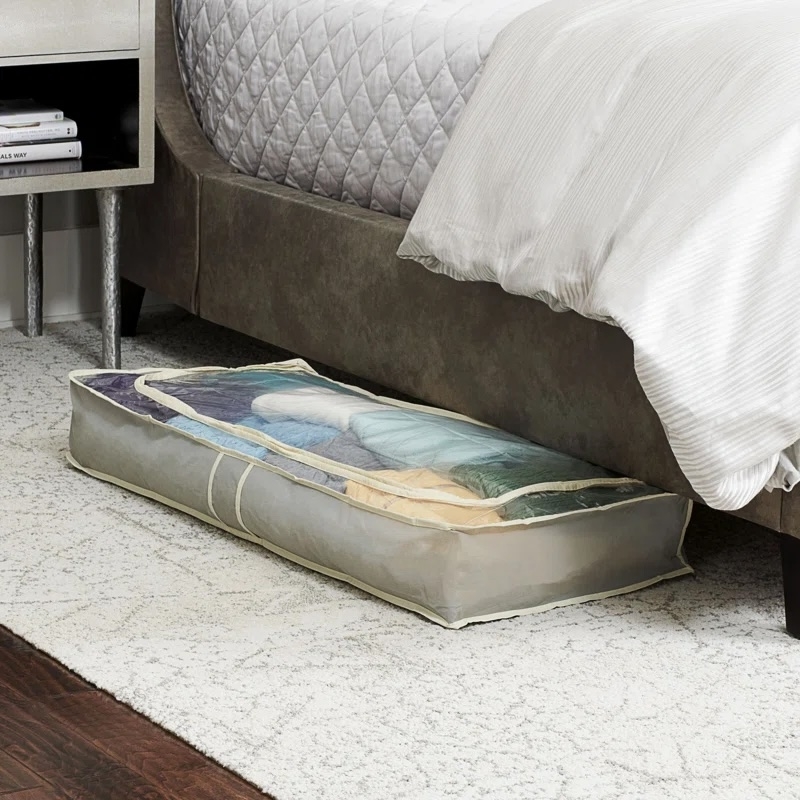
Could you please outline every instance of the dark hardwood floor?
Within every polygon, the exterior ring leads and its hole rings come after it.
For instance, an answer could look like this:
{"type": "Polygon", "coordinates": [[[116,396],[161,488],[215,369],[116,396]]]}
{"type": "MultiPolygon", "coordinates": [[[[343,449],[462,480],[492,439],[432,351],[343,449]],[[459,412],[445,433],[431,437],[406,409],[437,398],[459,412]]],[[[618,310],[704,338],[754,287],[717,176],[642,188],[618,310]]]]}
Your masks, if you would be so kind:
{"type": "Polygon", "coordinates": [[[250,784],[217,765],[197,751],[102,691],[98,690],[4,628],[0,627],[0,800],[248,800],[268,797],[250,784]]]}

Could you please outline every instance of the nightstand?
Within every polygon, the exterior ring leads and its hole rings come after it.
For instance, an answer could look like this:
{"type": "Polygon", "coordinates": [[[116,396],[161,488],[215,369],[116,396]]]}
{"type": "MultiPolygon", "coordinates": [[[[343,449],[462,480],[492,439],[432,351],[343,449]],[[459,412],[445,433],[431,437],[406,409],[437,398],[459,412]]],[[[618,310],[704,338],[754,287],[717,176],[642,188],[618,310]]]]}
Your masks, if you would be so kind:
{"type": "Polygon", "coordinates": [[[106,368],[120,368],[120,290],[119,267],[120,218],[122,188],[153,182],[154,136],[154,0],[3,0],[3,23],[0,27],[0,97],[7,99],[31,97],[44,104],[62,109],[66,116],[76,120],[84,154],[80,162],[52,162],[14,163],[14,169],[4,168],[0,183],[0,195],[25,195],[25,256],[26,334],[34,337],[42,334],[42,195],[53,191],[96,190],[102,246],[102,365],[106,368]]]}

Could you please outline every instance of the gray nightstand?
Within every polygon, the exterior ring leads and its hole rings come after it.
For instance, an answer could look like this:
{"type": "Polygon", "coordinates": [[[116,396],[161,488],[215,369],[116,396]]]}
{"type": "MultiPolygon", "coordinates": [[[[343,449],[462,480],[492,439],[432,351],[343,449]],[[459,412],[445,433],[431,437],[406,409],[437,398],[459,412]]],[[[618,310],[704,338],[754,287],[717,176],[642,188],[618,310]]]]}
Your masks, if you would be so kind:
{"type": "Polygon", "coordinates": [[[49,192],[96,189],[102,242],[103,279],[102,366],[109,368],[120,367],[120,315],[119,246],[121,190],[125,187],[153,182],[154,100],[154,0],[3,0],[3,23],[0,27],[0,97],[8,99],[30,97],[60,109],[77,122],[83,153],[79,171],[48,172],[40,161],[37,170],[18,170],[16,175],[0,177],[0,195],[26,195],[25,257],[26,333],[31,336],[42,334],[42,195],[49,192]]]}

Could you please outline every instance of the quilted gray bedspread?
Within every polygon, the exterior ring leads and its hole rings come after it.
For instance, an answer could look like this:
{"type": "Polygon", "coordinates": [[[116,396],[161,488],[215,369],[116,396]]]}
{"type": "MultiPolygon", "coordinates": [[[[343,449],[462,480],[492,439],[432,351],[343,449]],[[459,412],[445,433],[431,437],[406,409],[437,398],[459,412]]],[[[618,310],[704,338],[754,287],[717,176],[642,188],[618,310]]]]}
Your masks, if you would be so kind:
{"type": "Polygon", "coordinates": [[[220,155],[242,172],[306,191],[410,219],[446,146],[460,114],[475,87],[495,37],[509,21],[546,0],[260,0],[175,0],[179,52],[188,92],[202,128],[220,155]]]}

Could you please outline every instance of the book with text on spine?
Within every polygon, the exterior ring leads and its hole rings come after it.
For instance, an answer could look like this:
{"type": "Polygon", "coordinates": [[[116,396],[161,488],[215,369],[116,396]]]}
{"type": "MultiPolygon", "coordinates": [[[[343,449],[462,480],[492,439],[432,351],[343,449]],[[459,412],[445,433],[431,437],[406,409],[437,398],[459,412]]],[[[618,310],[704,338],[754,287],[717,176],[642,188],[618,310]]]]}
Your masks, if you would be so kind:
{"type": "Polygon", "coordinates": [[[65,174],[81,172],[83,168],[82,162],[77,159],[30,162],[18,162],[0,166],[0,179],[34,177],[46,175],[65,174]]]}
{"type": "Polygon", "coordinates": [[[25,143],[54,140],[71,139],[77,137],[77,125],[73,120],[66,118],[65,119],[22,126],[7,126],[0,124],[0,144],[13,143],[25,143]]]}
{"type": "Polygon", "coordinates": [[[62,110],[40,104],[31,99],[16,99],[14,100],[0,100],[0,125],[10,126],[15,125],[29,125],[41,122],[57,121],[65,118],[62,110]]]}
{"type": "Polygon", "coordinates": [[[13,162],[20,162],[41,161],[61,159],[77,159],[82,157],[82,146],[79,140],[60,140],[62,141],[37,142],[26,144],[8,144],[0,145],[0,166],[13,162]]]}

